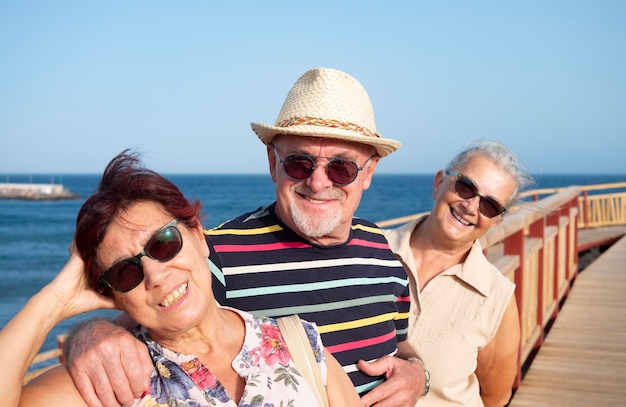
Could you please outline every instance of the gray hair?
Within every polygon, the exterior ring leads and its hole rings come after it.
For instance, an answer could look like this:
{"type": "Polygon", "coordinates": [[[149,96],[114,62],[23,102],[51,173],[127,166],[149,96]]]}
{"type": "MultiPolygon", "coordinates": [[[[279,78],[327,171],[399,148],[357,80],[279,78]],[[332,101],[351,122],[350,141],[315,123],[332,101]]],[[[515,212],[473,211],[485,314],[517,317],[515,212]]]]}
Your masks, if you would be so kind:
{"type": "Polygon", "coordinates": [[[528,172],[512,151],[504,145],[498,142],[490,140],[477,140],[469,144],[460,152],[451,159],[447,166],[446,170],[457,171],[464,169],[471,158],[478,155],[483,156],[510,175],[515,182],[515,189],[506,207],[519,205],[522,201],[519,195],[521,191],[534,184],[534,179],[528,172]]]}

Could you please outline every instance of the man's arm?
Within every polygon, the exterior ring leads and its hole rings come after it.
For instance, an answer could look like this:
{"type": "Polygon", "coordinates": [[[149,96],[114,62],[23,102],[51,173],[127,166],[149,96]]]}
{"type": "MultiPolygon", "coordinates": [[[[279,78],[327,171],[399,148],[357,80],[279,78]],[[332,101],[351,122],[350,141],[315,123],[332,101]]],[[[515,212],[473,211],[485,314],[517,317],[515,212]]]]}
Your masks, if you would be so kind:
{"type": "Polygon", "coordinates": [[[426,378],[428,374],[417,354],[407,341],[398,343],[398,353],[396,357],[386,356],[370,363],[360,360],[357,367],[364,373],[373,376],[385,374],[386,381],[372,390],[361,398],[364,405],[369,406],[376,404],[377,407],[393,407],[414,406],[419,398],[427,393],[426,378]]]}
{"type": "Polygon", "coordinates": [[[65,347],[65,353],[68,369],[76,386],[86,403],[91,407],[115,407],[132,404],[133,400],[142,396],[150,387],[150,377],[153,369],[153,365],[145,345],[133,336],[127,329],[134,325],[128,316],[122,314],[116,321],[126,328],[104,319],[95,319],[74,328],[67,339],[65,347]]]}

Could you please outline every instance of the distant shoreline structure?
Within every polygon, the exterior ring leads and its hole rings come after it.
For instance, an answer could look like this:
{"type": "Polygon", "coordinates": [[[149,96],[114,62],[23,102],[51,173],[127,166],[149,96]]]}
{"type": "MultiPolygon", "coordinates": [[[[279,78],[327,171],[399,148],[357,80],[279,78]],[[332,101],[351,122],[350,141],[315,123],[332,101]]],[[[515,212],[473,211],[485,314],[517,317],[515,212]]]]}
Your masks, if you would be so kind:
{"type": "Polygon", "coordinates": [[[29,200],[54,200],[77,199],[81,196],[72,192],[61,184],[26,183],[0,183],[0,199],[29,200]]]}

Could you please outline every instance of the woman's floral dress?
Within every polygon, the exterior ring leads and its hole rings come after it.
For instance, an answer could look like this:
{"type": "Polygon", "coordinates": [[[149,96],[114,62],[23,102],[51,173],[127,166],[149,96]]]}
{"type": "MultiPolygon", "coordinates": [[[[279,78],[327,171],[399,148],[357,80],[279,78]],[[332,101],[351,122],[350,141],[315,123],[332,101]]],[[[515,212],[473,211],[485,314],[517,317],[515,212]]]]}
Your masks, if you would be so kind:
{"type": "MultiPolygon", "coordinates": [[[[263,407],[312,406],[317,405],[314,394],[304,379],[297,370],[280,332],[275,319],[255,316],[246,312],[230,309],[241,315],[245,322],[245,339],[241,349],[232,362],[232,367],[246,382],[243,394],[239,404],[235,403],[226,392],[219,380],[211,373],[210,366],[204,366],[196,356],[179,354],[161,346],[150,337],[145,328],[140,326],[132,333],[147,345],[155,367],[151,379],[151,392],[135,402],[134,406],[166,406],[170,407],[195,406],[263,407]]],[[[314,324],[304,321],[302,322],[314,352],[325,384],[327,375],[326,366],[321,339],[314,324]]]]}

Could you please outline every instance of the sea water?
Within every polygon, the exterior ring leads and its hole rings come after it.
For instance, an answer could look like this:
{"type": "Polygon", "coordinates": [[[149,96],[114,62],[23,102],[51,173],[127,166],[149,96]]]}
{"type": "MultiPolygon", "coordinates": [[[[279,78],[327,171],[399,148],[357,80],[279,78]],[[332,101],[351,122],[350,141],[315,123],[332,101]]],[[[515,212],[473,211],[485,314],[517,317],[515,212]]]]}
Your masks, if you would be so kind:
{"type": "MultiPolygon", "coordinates": [[[[85,198],[95,191],[100,178],[99,175],[68,175],[52,177],[48,175],[28,176],[3,176],[1,181],[47,183],[61,183],[71,191],[80,195],[81,199],[50,201],[0,200],[0,328],[4,326],[19,310],[31,296],[52,279],[68,259],[68,247],[73,237],[76,215],[85,198]]],[[[205,227],[215,226],[233,217],[273,202],[275,196],[274,185],[268,175],[167,175],[169,179],[179,186],[187,198],[201,200],[206,217],[203,222],[205,227]]],[[[431,210],[432,175],[397,175],[377,174],[369,190],[365,192],[356,215],[375,222],[431,210]]],[[[537,175],[535,188],[546,188],[618,182],[626,181],[625,175],[537,175]]],[[[78,316],[61,323],[51,332],[41,350],[48,350],[56,347],[56,336],[65,332],[78,321],[95,316],[114,316],[118,311],[106,310],[78,316]]]]}

